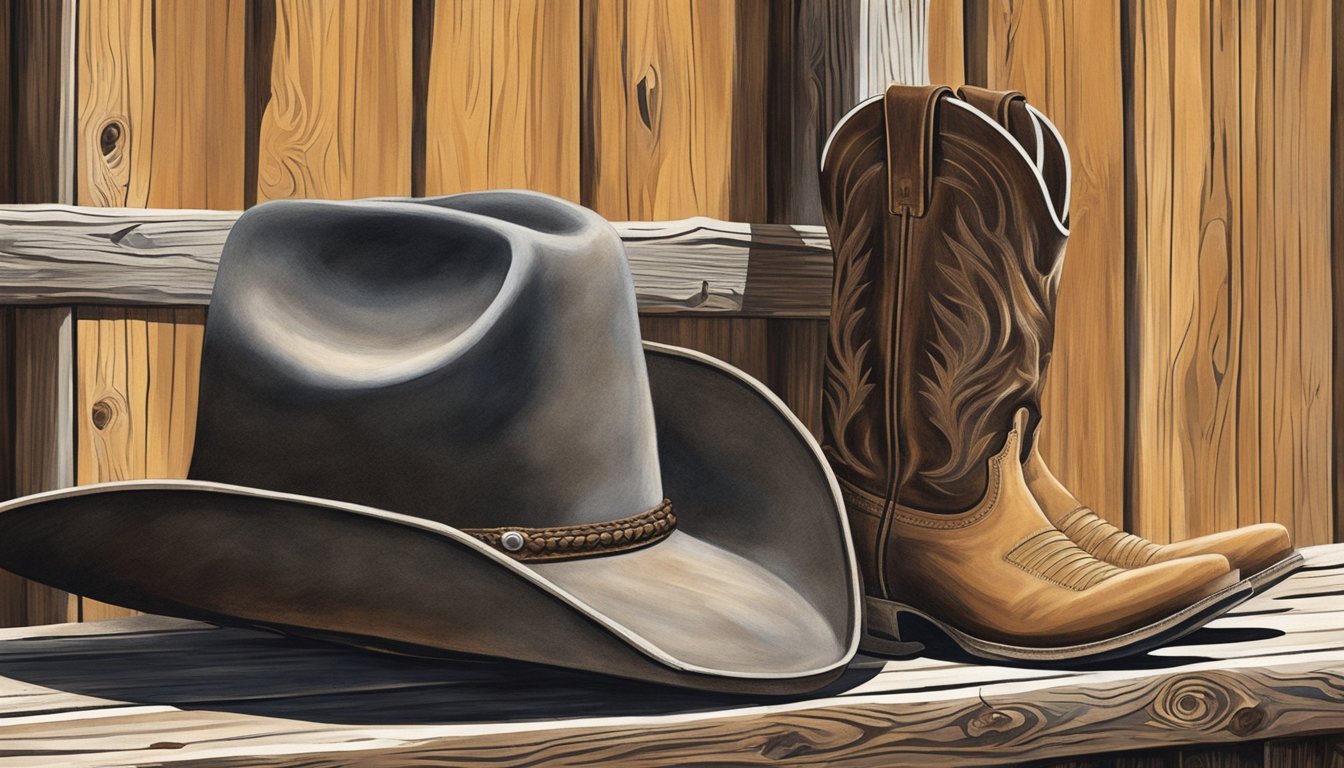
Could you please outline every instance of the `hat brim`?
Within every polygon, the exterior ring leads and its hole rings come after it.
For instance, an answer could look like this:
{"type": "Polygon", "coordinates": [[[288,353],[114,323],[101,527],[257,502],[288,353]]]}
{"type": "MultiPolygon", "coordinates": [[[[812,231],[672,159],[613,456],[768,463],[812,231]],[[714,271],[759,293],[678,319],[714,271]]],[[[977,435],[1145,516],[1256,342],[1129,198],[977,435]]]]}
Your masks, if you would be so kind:
{"type": "Polygon", "coordinates": [[[601,557],[538,563],[518,562],[450,526],[390,511],[330,500],[196,480],[147,480],[106,483],[43,493],[0,504],[0,567],[69,591],[140,610],[234,624],[260,625],[367,646],[505,657],[701,689],[786,694],[814,690],[838,676],[858,646],[860,589],[839,489],[811,435],[771,392],[735,368],[690,350],[645,344],[665,493],[673,501],[679,527],[668,539],[644,549],[601,557]]]}

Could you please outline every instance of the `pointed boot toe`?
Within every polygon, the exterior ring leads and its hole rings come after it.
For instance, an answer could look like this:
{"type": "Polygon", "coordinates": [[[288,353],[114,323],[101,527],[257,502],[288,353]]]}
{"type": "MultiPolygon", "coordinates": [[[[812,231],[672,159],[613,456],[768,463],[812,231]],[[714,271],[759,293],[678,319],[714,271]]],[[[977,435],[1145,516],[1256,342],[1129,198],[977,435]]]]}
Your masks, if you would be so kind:
{"type": "Polygon", "coordinates": [[[1167,544],[1158,544],[1115,527],[1076,499],[1054,475],[1034,445],[1023,468],[1028,487],[1048,519],[1082,548],[1097,558],[1121,568],[1140,568],[1151,564],[1198,556],[1219,555],[1226,558],[1232,568],[1237,569],[1256,591],[1265,589],[1296,571],[1303,563],[1302,556],[1294,551],[1289,532],[1284,526],[1274,523],[1258,524],[1167,544]]]}
{"type": "Polygon", "coordinates": [[[1294,551],[1289,531],[1278,523],[1263,523],[1159,546],[1158,561],[1199,556],[1213,553],[1226,557],[1230,564],[1246,575],[1257,590],[1264,589],[1289,575],[1302,566],[1302,557],[1294,551]]]}

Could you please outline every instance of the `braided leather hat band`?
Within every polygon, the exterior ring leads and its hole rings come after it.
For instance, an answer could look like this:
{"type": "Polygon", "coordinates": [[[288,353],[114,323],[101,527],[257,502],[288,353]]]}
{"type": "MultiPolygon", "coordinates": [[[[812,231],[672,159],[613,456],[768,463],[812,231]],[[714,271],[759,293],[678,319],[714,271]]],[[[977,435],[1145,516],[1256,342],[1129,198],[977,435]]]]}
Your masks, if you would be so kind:
{"type": "Polygon", "coordinates": [[[670,500],[664,499],[658,506],[632,516],[610,521],[577,525],[539,528],[510,527],[465,529],[461,530],[518,561],[552,561],[613,554],[637,549],[657,543],[671,534],[677,525],[670,500]]]}

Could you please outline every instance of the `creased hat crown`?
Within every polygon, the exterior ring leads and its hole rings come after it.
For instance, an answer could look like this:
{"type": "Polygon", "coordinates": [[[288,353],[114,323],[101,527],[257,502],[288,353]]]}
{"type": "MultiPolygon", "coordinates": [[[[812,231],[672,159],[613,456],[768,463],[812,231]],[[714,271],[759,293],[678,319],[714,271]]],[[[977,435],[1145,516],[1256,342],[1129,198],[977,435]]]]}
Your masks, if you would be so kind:
{"type": "Polygon", "coordinates": [[[652,411],[631,280],[620,239],[606,222],[590,211],[544,194],[498,191],[409,202],[278,201],[253,208],[239,218],[222,253],[203,350],[200,418],[190,477],[355,502],[464,527],[564,525],[625,517],[655,506],[662,497],[652,411]]]}

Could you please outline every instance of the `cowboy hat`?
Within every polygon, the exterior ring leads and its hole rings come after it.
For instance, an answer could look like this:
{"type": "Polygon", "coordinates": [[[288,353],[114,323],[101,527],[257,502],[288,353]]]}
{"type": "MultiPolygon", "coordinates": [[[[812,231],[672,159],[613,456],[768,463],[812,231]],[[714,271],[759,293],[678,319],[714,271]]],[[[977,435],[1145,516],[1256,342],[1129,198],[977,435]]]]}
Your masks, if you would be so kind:
{"type": "Polygon", "coordinates": [[[255,207],[238,218],[221,254],[202,354],[198,425],[188,479],[111,482],[33,495],[0,505],[0,567],[65,590],[146,611],[232,624],[257,625],[374,648],[501,657],[702,689],[787,694],[815,689],[836,678],[857,647],[860,591],[837,485],[812,436],[772,393],[740,371],[694,351],[640,342],[634,291],[619,237],[596,213],[556,198],[528,192],[496,191],[413,201],[278,201],[255,207]]]}

